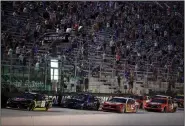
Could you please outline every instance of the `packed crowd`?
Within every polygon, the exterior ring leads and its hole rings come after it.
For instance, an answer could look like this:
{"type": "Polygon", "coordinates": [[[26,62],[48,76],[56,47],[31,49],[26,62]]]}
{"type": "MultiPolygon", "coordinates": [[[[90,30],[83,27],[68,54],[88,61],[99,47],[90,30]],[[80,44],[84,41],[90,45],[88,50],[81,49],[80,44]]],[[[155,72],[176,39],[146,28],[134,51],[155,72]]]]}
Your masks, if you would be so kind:
{"type": "Polygon", "coordinates": [[[6,58],[6,55],[10,55],[14,52],[20,60],[20,63],[26,65],[26,56],[31,54],[34,59],[33,65],[39,66],[37,64],[44,62],[44,56],[46,60],[51,51],[44,54],[39,54],[38,52],[40,47],[43,46],[43,41],[39,39],[44,33],[51,32],[65,32],[68,28],[72,28],[75,32],[74,37],[70,40],[72,44],[70,48],[61,54],[68,55],[73,48],[78,47],[81,49],[82,58],[87,58],[88,53],[94,53],[89,51],[86,41],[90,41],[92,45],[98,41],[99,43],[97,50],[103,50],[102,58],[106,63],[106,55],[109,54],[108,50],[111,49],[111,55],[116,58],[116,62],[119,66],[122,59],[127,59],[127,65],[136,65],[135,69],[142,71],[142,70],[146,71],[146,64],[150,64],[150,68],[154,71],[159,67],[164,67],[169,68],[171,73],[183,72],[184,59],[183,58],[183,35],[183,4],[179,2],[115,2],[111,1],[107,2],[66,2],[62,1],[52,2],[47,1],[37,2],[16,2],[2,2],[2,11],[1,9],[2,17],[2,57],[6,58]],[[13,12],[11,16],[7,13],[7,8],[13,7],[13,12]],[[99,31],[106,33],[100,40],[99,31]],[[14,32],[19,34],[20,38],[13,37],[14,32]],[[111,36],[106,35],[107,31],[113,31],[111,36]],[[21,19],[22,15],[27,15],[28,18],[21,19]],[[26,46],[30,43],[34,44],[29,48],[26,46]],[[82,44],[79,44],[78,40],[83,39],[82,44]],[[79,27],[86,30],[79,32],[79,27]],[[7,26],[11,24],[15,30],[7,26]]]}

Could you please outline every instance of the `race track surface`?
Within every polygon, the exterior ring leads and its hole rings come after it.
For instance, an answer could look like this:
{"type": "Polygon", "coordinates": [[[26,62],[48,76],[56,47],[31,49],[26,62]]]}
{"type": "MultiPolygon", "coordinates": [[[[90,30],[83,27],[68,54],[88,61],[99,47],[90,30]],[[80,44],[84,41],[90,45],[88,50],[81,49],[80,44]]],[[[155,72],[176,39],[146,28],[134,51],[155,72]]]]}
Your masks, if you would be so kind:
{"type": "MultiPolygon", "coordinates": [[[[62,117],[67,116],[69,122],[71,126],[74,125],[111,125],[109,126],[116,125],[134,125],[153,126],[161,126],[165,125],[172,126],[183,126],[184,122],[184,110],[182,109],[176,111],[178,112],[174,113],[165,113],[151,112],[147,112],[143,110],[140,110],[136,113],[121,113],[107,112],[99,111],[79,110],[63,108],[52,108],[48,111],[28,111],[24,110],[8,109],[2,109],[1,112],[1,117],[18,117],[41,116],[45,116],[41,118],[46,118],[51,116],[51,118],[58,116],[62,117]]],[[[50,123],[52,121],[47,119],[46,124],[46,125],[50,123]]],[[[63,120],[64,121],[63,123],[69,124],[63,120]]],[[[39,124],[42,125],[44,124],[39,124]]]]}

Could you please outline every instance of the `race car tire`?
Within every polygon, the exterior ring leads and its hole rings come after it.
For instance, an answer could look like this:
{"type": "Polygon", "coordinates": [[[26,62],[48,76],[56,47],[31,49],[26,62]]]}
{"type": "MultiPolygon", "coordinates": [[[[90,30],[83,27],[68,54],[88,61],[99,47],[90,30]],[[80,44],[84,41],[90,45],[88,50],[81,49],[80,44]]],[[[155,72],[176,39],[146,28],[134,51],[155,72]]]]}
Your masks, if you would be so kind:
{"type": "Polygon", "coordinates": [[[123,107],[122,108],[120,111],[120,113],[126,113],[126,109],[127,108],[123,107]]]}
{"type": "Polygon", "coordinates": [[[95,110],[97,110],[98,111],[100,107],[100,104],[97,104],[95,108],[95,110]]]}
{"type": "Polygon", "coordinates": [[[85,109],[85,104],[79,106],[81,107],[78,109],[83,110],[85,109]]]}
{"type": "Polygon", "coordinates": [[[145,111],[150,112],[150,110],[146,109],[145,110],[145,111]]]}
{"type": "Polygon", "coordinates": [[[134,108],[136,109],[135,112],[136,114],[138,110],[138,107],[134,108]]]}
{"type": "Polygon", "coordinates": [[[16,106],[20,109],[22,109],[23,108],[21,104],[19,104],[16,106]]]}
{"type": "Polygon", "coordinates": [[[180,103],[178,103],[178,107],[181,107],[180,103]]]}
{"type": "Polygon", "coordinates": [[[84,106],[82,106],[81,105],[80,110],[84,110],[84,106]]]}
{"type": "Polygon", "coordinates": [[[174,108],[173,111],[174,114],[177,110],[177,108],[174,108]]]}
{"type": "Polygon", "coordinates": [[[46,106],[46,111],[49,111],[47,110],[51,107],[49,107],[49,103],[47,104],[46,104],[45,108],[46,106]]]}
{"type": "Polygon", "coordinates": [[[125,107],[123,113],[126,113],[126,109],[125,107]]]}
{"type": "Polygon", "coordinates": [[[33,101],[31,104],[30,102],[30,105],[28,107],[28,111],[33,111],[35,107],[35,105],[33,101]]]}
{"type": "Polygon", "coordinates": [[[11,106],[8,104],[4,107],[7,108],[11,106]]]}
{"type": "Polygon", "coordinates": [[[139,109],[143,109],[143,103],[141,103],[139,107],[139,109]]]}
{"type": "Polygon", "coordinates": [[[46,107],[46,111],[48,111],[49,107],[46,107]]]}
{"type": "Polygon", "coordinates": [[[164,113],[167,113],[166,107],[165,106],[163,110],[162,108],[162,112],[164,113]]]}

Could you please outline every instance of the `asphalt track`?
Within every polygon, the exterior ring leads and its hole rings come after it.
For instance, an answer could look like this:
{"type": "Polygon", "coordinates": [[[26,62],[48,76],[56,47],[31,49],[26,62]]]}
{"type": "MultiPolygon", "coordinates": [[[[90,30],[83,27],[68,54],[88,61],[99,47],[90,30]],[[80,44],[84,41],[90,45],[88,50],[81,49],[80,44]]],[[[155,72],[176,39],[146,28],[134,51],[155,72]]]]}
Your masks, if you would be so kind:
{"type": "MultiPolygon", "coordinates": [[[[183,109],[179,109],[176,113],[165,113],[151,112],[147,112],[143,110],[138,110],[138,112],[136,113],[121,113],[107,112],[99,111],[79,110],[63,108],[51,108],[50,110],[46,111],[28,111],[24,110],[12,109],[8,108],[10,109],[1,109],[1,117],[17,117],[21,117],[25,118],[26,117],[45,116],[41,118],[51,118],[59,116],[65,117],[69,117],[69,122],[67,123],[66,121],[66,124],[71,125],[133,125],[154,126],[156,125],[161,126],[165,125],[172,126],[183,126],[184,124],[184,111],[183,109]]],[[[45,123],[48,124],[49,122],[45,123]]],[[[64,123],[65,125],[65,122],[61,122],[64,123]]],[[[42,125],[44,124],[39,124],[42,125]]]]}

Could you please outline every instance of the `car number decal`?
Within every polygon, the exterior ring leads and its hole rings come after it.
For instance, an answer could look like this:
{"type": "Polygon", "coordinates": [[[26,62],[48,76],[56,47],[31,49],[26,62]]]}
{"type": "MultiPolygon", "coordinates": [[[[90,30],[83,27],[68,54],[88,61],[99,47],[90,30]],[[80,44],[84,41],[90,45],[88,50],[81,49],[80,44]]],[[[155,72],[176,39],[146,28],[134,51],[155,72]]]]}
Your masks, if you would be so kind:
{"type": "Polygon", "coordinates": [[[47,102],[43,101],[41,103],[41,107],[45,107],[45,103],[47,102]]]}

